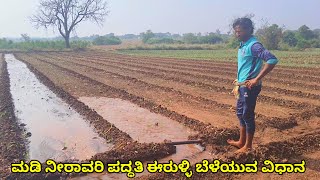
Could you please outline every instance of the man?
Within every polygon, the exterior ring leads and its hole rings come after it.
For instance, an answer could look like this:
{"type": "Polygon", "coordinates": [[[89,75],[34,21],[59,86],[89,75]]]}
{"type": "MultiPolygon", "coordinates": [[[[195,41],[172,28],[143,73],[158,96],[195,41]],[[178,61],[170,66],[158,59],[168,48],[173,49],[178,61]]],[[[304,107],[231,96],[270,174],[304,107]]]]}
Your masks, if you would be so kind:
{"type": "Polygon", "coordinates": [[[254,29],[252,21],[248,18],[239,18],[234,21],[233,26],[234,31],[237,38],[241,41],[240,46],[238,52],[238,70],[237,81],[239,86],[239,96],[237,102],[237,109],[236,113],[240,122],[240,139],[236,141],[229,139],[226,141],[231,145],[235,146],[239,148],[235,153],[241,153],[249,151],[252,149],[252,143],[255,131],[255,114],[254,112],[256,104],[257,97],[261,90],[262,82],[262,78],[270,72],[274,68],[278,61],[276,57],[263,47],[252,34],[253,34],[254,29]],[[263,61],[267,62],[262,69],[263,61]]]}

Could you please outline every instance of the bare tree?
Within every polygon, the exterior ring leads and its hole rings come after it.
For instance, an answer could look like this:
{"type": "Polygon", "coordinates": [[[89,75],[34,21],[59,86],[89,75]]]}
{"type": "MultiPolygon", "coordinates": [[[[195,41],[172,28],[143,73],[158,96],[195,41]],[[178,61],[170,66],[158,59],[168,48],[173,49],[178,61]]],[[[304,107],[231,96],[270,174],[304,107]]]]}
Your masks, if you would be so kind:
{"type": "Polygon", "coordinates": [[[23,40],[26,42],[30,42],[31,40],[31,39],[28,34],[21,34],[22,41],[23,40]]]}
{"type": "Polygon", "coordinates": [[[62,37],[65,39],[66,47],[70,49],[70,36],[71,32],[75,30],[76,26],[81,22],[86,21],[91,21],[96,23],[101,26],[105,17],[109,12],[107,9],[107,3],[103,0],[41,0],[39,8],[36,14],[31,17],[31,22],[35,24],[36,28],[43,27],[47,29],[49,27],[57,28],[62,37]]]}

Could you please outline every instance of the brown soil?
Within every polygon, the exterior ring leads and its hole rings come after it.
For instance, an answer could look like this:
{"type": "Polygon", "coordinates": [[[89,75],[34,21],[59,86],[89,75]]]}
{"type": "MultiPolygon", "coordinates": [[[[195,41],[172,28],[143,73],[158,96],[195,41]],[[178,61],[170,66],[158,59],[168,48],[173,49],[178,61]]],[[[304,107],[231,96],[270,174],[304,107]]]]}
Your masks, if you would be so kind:
{"type": "MultiPolygon", "coordinates": [[[[235,106],[235,99],[230,93],[232,88],[230,84],[235,76],[236,64],[224,62],[197,61],[166,58],[139,57],[115,54],[110,52],[62,52],[16,53],[17,58],[27,63],[28,67],[35,73],[40,80],[54,92],[64,99],[73,107],[90,121],[102,136],[116,144],[116,149],[102,154],[98,154],[93,158],[109,162],[119,159],[125,161],[129,159],[147,160],[154,157],[163,157],[175,151],[174,147],[155,143],[143,144],[135,142],[125,133],[110,124],[98,114],[76,99],[83,96],[91,96],[117,98],[129,101],[149,110],[170,118],[199,133],[188,139],[203,139],[203,145],[220,159],[224,161],[248,162],[256,159],[261,163],[265,158],[280,162],[285,160],[298,161],[292,157],[308,157],[311,153],[319,153],[319,126],[320,109],[319,102],[320,96],[318,83],[320,79],[314,68],[300,68],[278,67],[265,79],[262,91],[259,97],[256,111],[257,129],[254,144],[254,151],[248,154],[237,156],[232,152],[236,149],[226,144],[227,138],[238,138],[237,119],[234,112],[235,106]],[[314,82],[304,81],[313,77],[314,82]],[[286,79],[289,75],[293,79],[286,79]]],[[[193,174],[194,178],[212,179],[213,177],[230,178],[248,178],[261,177],[258,175],[238,175],[217,173],[219,174],[193,174]]],[[[144,179],[162,179],[167,178],[180,179],[185,177],[181,174],[155,174],[141,177],[144,179]]],[[[310,155],[309,160],[313,162],[318,162],[319,158],[310,155]]],[[[52,175],[52,178],[66,177],[71,175],[52,175]]],[[[309,177],[313,177],[317,169],[315,168],[309,177]]],[[[25,176],[30,179],[35,176],[25,176]]],[[[284,178],[289,179],[290,175],[284,178]]],[[[0,157],[8,162],[5,158],[0,157]]]]}
{"type": "Polygon", "coordinates": [[[0,140],[0,164],[1,162],[0,171],[0,179],[6,176],[10,167],[10,163],[17,160],[24,159],[26,154],[26,143],[24,129],[15,118],[14,108],[11,97],[10,90],[10,83],[7,71],[6,64],[4,60],[3,54],[0,54],[0,133],[1,131],[0,140]]]}

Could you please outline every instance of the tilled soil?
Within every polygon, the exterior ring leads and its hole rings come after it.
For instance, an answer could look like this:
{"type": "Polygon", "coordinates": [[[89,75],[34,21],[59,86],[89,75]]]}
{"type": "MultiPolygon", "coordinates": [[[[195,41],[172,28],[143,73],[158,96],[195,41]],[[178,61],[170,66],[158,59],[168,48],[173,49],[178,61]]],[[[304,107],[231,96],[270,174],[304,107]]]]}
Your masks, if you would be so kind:
{"type": "MultiPolygon", "coordinates": [[[[140,57],[117,54],[110,52],[89,52],[73,52],[15,53],[16,57],[26,63],[31,71],[35,73],[40,80],[54,92],[64,99],[74,108],[88,119],[93,125],[101,136],[116,144],[116,149],[102,154],[98,154],[92,158],[110,162],[117,159],[126,160],[130,159],[147,160],[153,157],[163,157],[175,151],[173,147],[162,144],[141,144],[133,141],[129,135],[113,126],[105,120],[98,114],[76,99],[83,96],[97,96],[117,98],[127,100],[151,111],[168,117],[198,132],[196,136],[190,136],[189,139],[201,139],[205,147],[223,161],[249,162],[255,160],[261,161],[268,159],[279,162],[291,160],[295,157],[320,151],[319,120],[320,114],[319,91],[320,87],[318,83],[320,79],[316,68],[300,68],[278,67],[265,79],[262,91],[259,97],[256,112],[257,130],[254,143],[254,151],[243,155],[234,155],[235,148],[226,145],[226,139],[238,137],[237,119],[234,112],[235,108],[235,99],[230,93],[232,88],[231,83],[236,74],[236,64],[225,62],[196,61],[168,58],[140,57]],[[305,79],[314,79],[309,82],[305,79]]],[[[179,179],[184,178],[183,174],[158,174],[141,177],[142,179],[169,178],[179,179]]],[[[211,179],[218,174],[194,174],[193,177],[211,179]]],[[[233,177],[234,174],[217,173],[224,178],[233,177]]],[[[313,178],[315,173],[311,173],[309,177],[313,178]]],[[[56,178],[60,176],[51,175],[56,178]]],[[[66,177],[69,175],[60,175],[66,177]]]]}
{"type": "Polygon", "coordinates": [[[0,171],[0,177],[1,179],[6,176],[6,175],[10,169],[10,163],[25,158],[26,152],[26,145],[24,129],[17,121],[14,112],[14,106],[12,102],[10,91],[10,82],[7,71],[6,64],[3,54],[0,54],[0,133],[0,164],[1,162],[0,171]]]}

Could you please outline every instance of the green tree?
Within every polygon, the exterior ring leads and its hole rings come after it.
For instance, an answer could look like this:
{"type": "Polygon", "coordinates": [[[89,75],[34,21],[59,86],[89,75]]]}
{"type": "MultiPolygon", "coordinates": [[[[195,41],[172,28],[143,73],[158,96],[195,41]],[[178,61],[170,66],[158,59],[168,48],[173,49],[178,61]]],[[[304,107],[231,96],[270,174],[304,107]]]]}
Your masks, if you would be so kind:
{"type": "Polygon", "coordinates": [[[96,45],[118,45],[122,43],[120,39],[117,37],[110,35],[106,36],[99,36],[93,40],[93,43],[96,45]]]}
{"type": "Polygon", "coordinates": [[[298,41],[298,39],[296,37],[295,33],[292,31],[287,30],[287,31],[284,32],[282,38],[283,42],[287,44],[292,47],[296,46],[298,41]]]}
{"type": "Polygon", "coordinates": [[[303,39],[308,40],[310,40],[314,38],[316,38],[316,36],[312,30],[310,30],[310,28],[308,26],[304,25],[302,26],[298,29],[299,36],[300,35],[303,39]]]}
{"type": "Polygon", "coordinates": [[[203,44],[214,44],[222,42],[223,40],[221,36],[221,35],[214,33],[209,33],[208,35],[204,36],[197,37],[198,39],[198,43],[203,44]]]}
{"type": "Polygon", "coordinates": [[[277,25],[278,24],[272,24],[274,25],[264,27],[260,29],[257,30],[256,34],[259,39],[264,45],[266,48],[271,49],[278,49],[279,47],[279,42],[281,41],[282,37],[282,28],[277,25]]]}
{"type": "Polygon", "coordinates": [[[221,34],[219,30],[218,29],[216,33],[209,33],[209,35],[207,37],[210,45],[211,44],[221,43],[223,40],[221,36],[221,34]]]}
{"type": "Polygon", "coordinates": [[[185,35],[184,33],[182,39],[185,43],[190,44],[195,44],[199,42],[197,36],[195,34],[191,33],[186,33],[185,35]]]}
{"type": "Polygon", "coordinates": [[[320,29],[314,29],[313,32],[315,34],[316,38],[320,38],[320,29]]]}
{"type": "Polygon", "coordinates": [[[31,40],[31,38],[26,34],[21,34],[21,38],[26,42],[30,42],[31,40]]]}
{"type": "Polygon", "coordinates": [[[312,39],[311,41],[310,39],[310,44],[312,48],[320,48],[320,39],[312,39]]]}
{"type": "Polygon", "coordinates": [[[227,47],[235,49],[235,48],[239,47],[240,42],[236,37],[232,37],[228,40],[227,47]]]}
{"type": "Polygon", "coordinates": [[[299,40],[298,38],[297,47],[300,49],[310,48],[311,46],[311,45],[310,41],[308,41],[304,39],[300,38],[299,40]]]}
{"type": "Polygon", "coordinates": [[[141,33],[140,35],[142,39],[143,44],[144,43],[147,43],[148,40],[154,37],[155,37],[155,35],[151,30],[147,30],[145,33],[141,33]]]}

